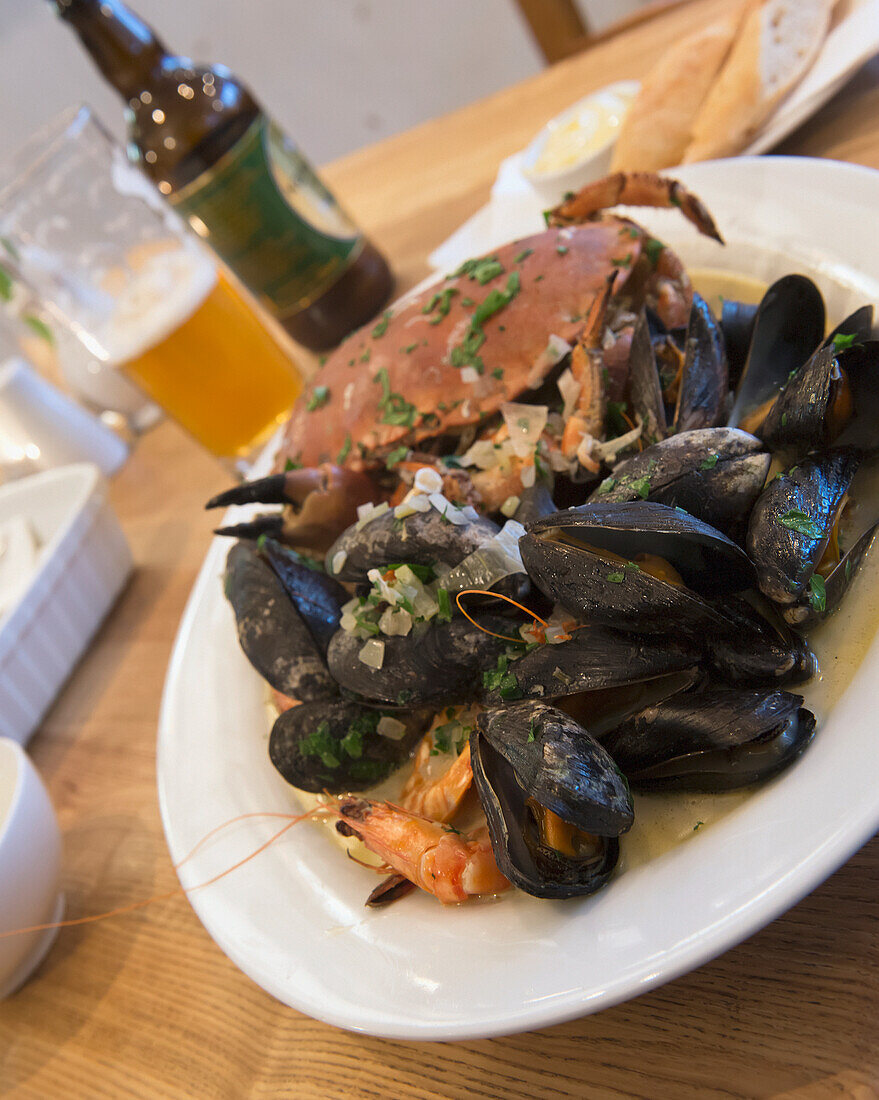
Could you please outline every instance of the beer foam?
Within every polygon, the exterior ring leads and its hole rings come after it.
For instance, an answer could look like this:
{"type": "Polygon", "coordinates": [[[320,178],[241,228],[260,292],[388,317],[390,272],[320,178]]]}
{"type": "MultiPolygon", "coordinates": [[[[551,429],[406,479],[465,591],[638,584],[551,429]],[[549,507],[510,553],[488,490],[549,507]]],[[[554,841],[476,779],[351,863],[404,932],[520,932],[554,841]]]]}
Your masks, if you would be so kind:
{"type": "Polygon", "coordinates": [[[127,271],[124,285],[115,297],[115,307],[112,315],[97,336],[109,362],[116,366],[132,360],[159,344],[187,321],[198,309],[216,285],[217,271],[209,259],[194,249],[178,248],[149,255],[138,262],[134,270],[127,271]]]}

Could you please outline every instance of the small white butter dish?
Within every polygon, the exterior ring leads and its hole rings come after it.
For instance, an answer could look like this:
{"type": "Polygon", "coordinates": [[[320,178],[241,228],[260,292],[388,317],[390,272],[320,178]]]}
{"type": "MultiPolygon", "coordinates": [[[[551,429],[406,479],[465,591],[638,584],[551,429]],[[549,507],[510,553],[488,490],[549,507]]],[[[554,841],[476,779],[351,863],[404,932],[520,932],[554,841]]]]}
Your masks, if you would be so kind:
{"type": "MultiPolygon", "coordinates": [[[[62,849],[60,832],[54,810],[44,784],[26,753],[16,741],[0,737],[0,884],[0,933],[58,922],[63,916],[64,898],[59,889],[62,849]]],[[[0,938],[0,1000],[19,989],[43,959],[57,935],[57,928],[0,938]]]]}
{"type": "Polygon", "coordinates": [[[38,545],[36,563],[19,593],[0,618],[0,734],[26,744],[120,592],[132,569],[132,555],[107,498],[107,487],[97,467],[87,462],[41,472],[0,486],[0,529],[13,518],[22,516],[38,545]]]}
{"type": "Polygon", "coordinates": [[[559,203],[566,192],[576,191],[586,184],[607,174],[620,127],[640,87],[637,81],[619,81],[588,95],[548,122],[535,137],[523,154],[521,169],[524,176],[548,206],[559,203]]]}

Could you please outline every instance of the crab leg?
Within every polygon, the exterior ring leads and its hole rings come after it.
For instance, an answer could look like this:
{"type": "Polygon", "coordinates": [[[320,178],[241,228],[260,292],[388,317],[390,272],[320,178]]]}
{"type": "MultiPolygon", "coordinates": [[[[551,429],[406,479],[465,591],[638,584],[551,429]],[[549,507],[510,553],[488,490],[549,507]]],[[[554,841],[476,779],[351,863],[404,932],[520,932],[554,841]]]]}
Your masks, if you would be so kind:
{"type": "Polygon", "coordinates": [[[573,196],[552,209],[548,215],[548,224],[555,226],[579,224],[592,219],[603,210],[619,205],[665,207],[678,207],[682,213],[701,233],[722,243],[722,239],[710,214],[701,201],[676,180],[650,173],[627,173],[619,172],[585,186],[573,196]]]}

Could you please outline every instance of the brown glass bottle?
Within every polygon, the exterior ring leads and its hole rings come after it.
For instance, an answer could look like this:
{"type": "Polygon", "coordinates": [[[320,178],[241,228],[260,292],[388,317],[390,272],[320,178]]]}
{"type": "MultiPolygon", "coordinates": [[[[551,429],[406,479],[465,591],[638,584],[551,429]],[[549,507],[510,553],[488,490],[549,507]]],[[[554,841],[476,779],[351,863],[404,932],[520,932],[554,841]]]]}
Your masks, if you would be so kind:
{"type": "Polygon", "coordinates": [[[151,29],[119,0],[49,0],[85,45],[102,74],[125,100],[130,155],[199,234],[297,341],[312,350],[326,350],[377,313],[386,304],[394,282],[385,260],[344,213],[293,144],[267,117],[247,89],[224,66],[199,67],[186,58],[170,55],[151,29]]]}

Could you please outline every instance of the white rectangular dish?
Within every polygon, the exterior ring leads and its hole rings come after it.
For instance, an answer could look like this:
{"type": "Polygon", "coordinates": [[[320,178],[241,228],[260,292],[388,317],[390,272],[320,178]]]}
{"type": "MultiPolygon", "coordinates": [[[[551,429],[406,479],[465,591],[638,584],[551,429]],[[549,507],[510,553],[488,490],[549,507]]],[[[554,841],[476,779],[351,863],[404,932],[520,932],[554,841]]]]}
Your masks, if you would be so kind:
{"type": "Polygon", "coordinates": [[[26,516],[40,544],[36,568],[22,593],[0,620],[0,733],[25,745],[114,602],[132,570],[132,555],[107,498],[107,486],[96,465],[82,463],[46,471],[0,487],[0,523],[20,514],[26,516]]]}

